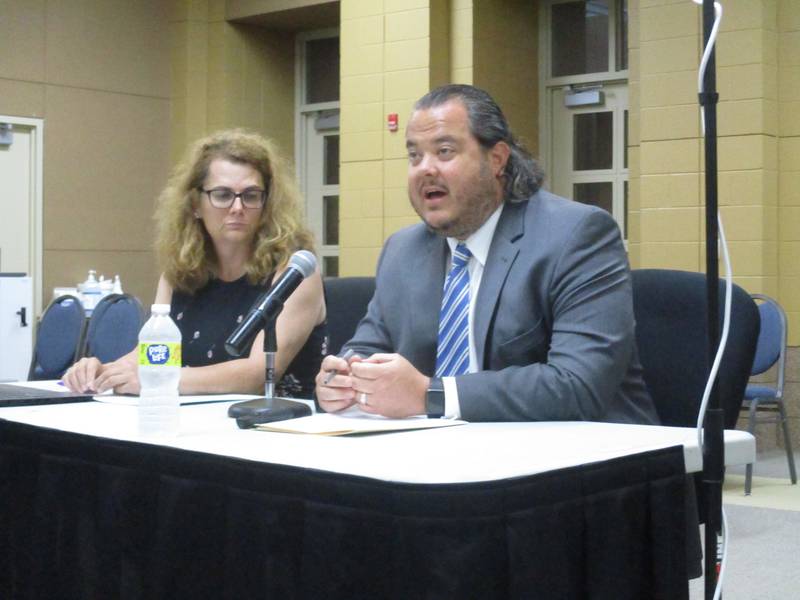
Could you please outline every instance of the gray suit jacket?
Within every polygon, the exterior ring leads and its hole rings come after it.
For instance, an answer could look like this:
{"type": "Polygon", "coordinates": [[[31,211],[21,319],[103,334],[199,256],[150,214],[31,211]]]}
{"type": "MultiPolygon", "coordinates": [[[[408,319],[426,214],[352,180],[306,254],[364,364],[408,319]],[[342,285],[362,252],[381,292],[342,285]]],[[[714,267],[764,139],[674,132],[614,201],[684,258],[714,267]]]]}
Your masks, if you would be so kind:
{"type": "MultiPolygon", "coordinates": [[[[478,293],[473,326],[478,362],[482,371],[456,377],[462,417],[468,421],[579,420],[657,424],[657,414],[645,387],[635,345],[632,293],[627,258],[616,222],[607,212],[540,191],[524,202],[506,202],[493,238],[478,293]]],[[[376,352],[398,352],[423,373],[431,376],[435,368],[439,311],[449,254],[446,241],[420,224],[399,231],[386,241],[379,261],[375,294],[352,339],[344,346],[366,356],[376,352]]]]}

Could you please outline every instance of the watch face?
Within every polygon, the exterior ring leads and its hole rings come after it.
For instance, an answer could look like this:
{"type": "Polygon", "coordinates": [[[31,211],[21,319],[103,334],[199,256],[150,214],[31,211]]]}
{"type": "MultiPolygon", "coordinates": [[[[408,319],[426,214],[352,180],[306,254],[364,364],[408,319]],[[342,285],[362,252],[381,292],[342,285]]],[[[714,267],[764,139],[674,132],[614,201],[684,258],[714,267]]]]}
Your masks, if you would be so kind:
{"type": "Polygon", "coordinates": [[[437,418],[444,415],[445,396],[441,379],[436,378],[432,378],[429,385],[429,388],[426,394],[426,413],[429,418],[437,418]]]}

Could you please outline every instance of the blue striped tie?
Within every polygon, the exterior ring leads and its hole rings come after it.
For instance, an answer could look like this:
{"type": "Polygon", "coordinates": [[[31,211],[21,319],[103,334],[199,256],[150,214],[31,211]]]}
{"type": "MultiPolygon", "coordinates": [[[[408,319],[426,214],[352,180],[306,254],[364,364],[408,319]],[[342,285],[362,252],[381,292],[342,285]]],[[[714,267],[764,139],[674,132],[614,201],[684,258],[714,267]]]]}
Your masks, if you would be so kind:
{"type": "Polygon", "coordinates": [[[469,333],[468,328],[469,300],[469,275],[467,267],[471,254],[468,248],[463,244],[458,244],[453,254],[452,265],[445,282],[440,315],[437,350],[437,363],[435,375],[438,377],[459,375],[467,372],[469,367],[469,333]]]}

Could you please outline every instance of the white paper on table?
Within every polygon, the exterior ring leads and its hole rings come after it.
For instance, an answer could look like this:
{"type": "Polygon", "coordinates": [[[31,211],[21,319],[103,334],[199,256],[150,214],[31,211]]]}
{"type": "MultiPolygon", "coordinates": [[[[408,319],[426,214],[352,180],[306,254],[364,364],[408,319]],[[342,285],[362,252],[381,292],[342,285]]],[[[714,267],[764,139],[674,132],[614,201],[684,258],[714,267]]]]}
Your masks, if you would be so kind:
{"type": "MultiPolygon", "coordinates": [[[[239,394],[227,394],[223,395],[185,395],[179,396],[180,404],[183,405],[238,401],[251,400],[260,397],[255,395],[239,394]]],[[[139,396],[125,395],[106,394],[94,396],[94,400],[110,404],[128,406],[139,406],[139,396]]]]}
{"type": "MultiPolygon", "coordinates": [[[[62,394],[72,393],[61,380],[41,380],[39,381],[19,381],[7,382],[8,384],[22,387],[42,390],[62,394]]],[[[112,392],[108,390],[107,394],[111,394],[112,392]]]]}
{"type": "Polygon", "coordinates": [[[257,429],[264,431],[334,436],[394,432],[455,426],[466,424],[466,421],[450,419],[430,419],[423,415],[401,419],[394,419],[362,413],[357,415],[352,413],[344,414],[321,413],[309,416],[256,425],[257,429]]]}

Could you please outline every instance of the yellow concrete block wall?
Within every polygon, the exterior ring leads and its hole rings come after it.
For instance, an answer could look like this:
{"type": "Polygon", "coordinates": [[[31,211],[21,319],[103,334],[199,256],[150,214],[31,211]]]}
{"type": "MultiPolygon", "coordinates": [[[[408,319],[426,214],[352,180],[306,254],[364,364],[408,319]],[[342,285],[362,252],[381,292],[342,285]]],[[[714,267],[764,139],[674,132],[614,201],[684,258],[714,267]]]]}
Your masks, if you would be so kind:
{"type": "Polygon", "coordinates": [[[341,133],[339,269],[340,275],[373,274],[375,265],[368,262],[364,257],[376,257],[382,241],[383,225],[383,154],[382,139],[385,117],[383,112],[384,80],[383,72],[385,36],[382,1],[368,3],[352,0],[341,4],[340,70],[341,133]]]}
{"type": "Polygon", "coordinates": [[[447,3],[440,0],[378,1],[342,0],[341,5],[341,103],[340,266],[340,275],[373,275],[382,243],[386,237],[401,227],[419,221],[407,201],[405,143],[404,131],[414,101],[428,91],[441,75],[441,53],[431,37],[431,31],[445,31],[445,40],[449,45],[449,25],[440,23],[443,15],[450,19],[447,3]],[[387,131],[388,114],[398,114],[398,132],[387,131]]]}
{"type": "MultiPolygon", "coordinates": [[[[699,123],[696,80],[701,48],[702,16],[698,6],[685,2],[639,0],[632,8],[631,19],[639,22],[630,28],[630,46],[634,48],[631,87],[637,88],[639,107],[632,105],[632,112],[638,110],[638,130],[631,130],[631,152],[638,152],[638,168],[631,168],[631,180],[638,180],[639,215],[631,221],[632,264],[637,267],[652,267],[704,269],[704,152],[699,123]]],[[[717,88],[720,94],[718,110],[719,202],[734,260],[737,281],[752,291],[774,288],[780,269],[777,201],[779,164],[778,135],[781,114],[778,98],[778,63],[777,6],[774,0],[731,0],[725,3],[725,14],[717,48],[717,88]]]]}
{"type": "Polygon", "coordinates": [[[800,19],[800,3],[792,0],[778,0],[778,94],[778,203],[779,238],[778,249],[778,298],[789,316],[789,345],[800,345],[800,189],[800,99],[800,19]]]}
{"type": "Polygon", "coordinates": [[[629,2],[629,75],[630,79],[629,144],[629,204],[628,227],[630,260],[633,268],[652,267],[699,269],[700,224],[699,201],[699,131],[696,105],[695,68],[697,48],[698,18],[690,3],[651,2],[643,0],[629,2]]]}
{"type": "Polygon", "coordinates": [[[640,224],[642,201],[641,187],[642,189],[641,171],[639,167],[640,145],[641,90],[640,43],[639,25],[641,20],[639,0],[628,0],[628,46],[629,88],[628,133],[628,152],[629,166],[627,227],[628,231],[628,250],[629,260],[632,268],[641,268],[642,262],[642,250],[640,224]]]}
{"type": "Polygon", "coordinates": [[[451,78],[452,83],[473,84],[473,59],[472,55],[473,43],[473,0],[451,0],[451,19],[450,28],[451,32],[450,43],[451,65],[451,78]]]}

